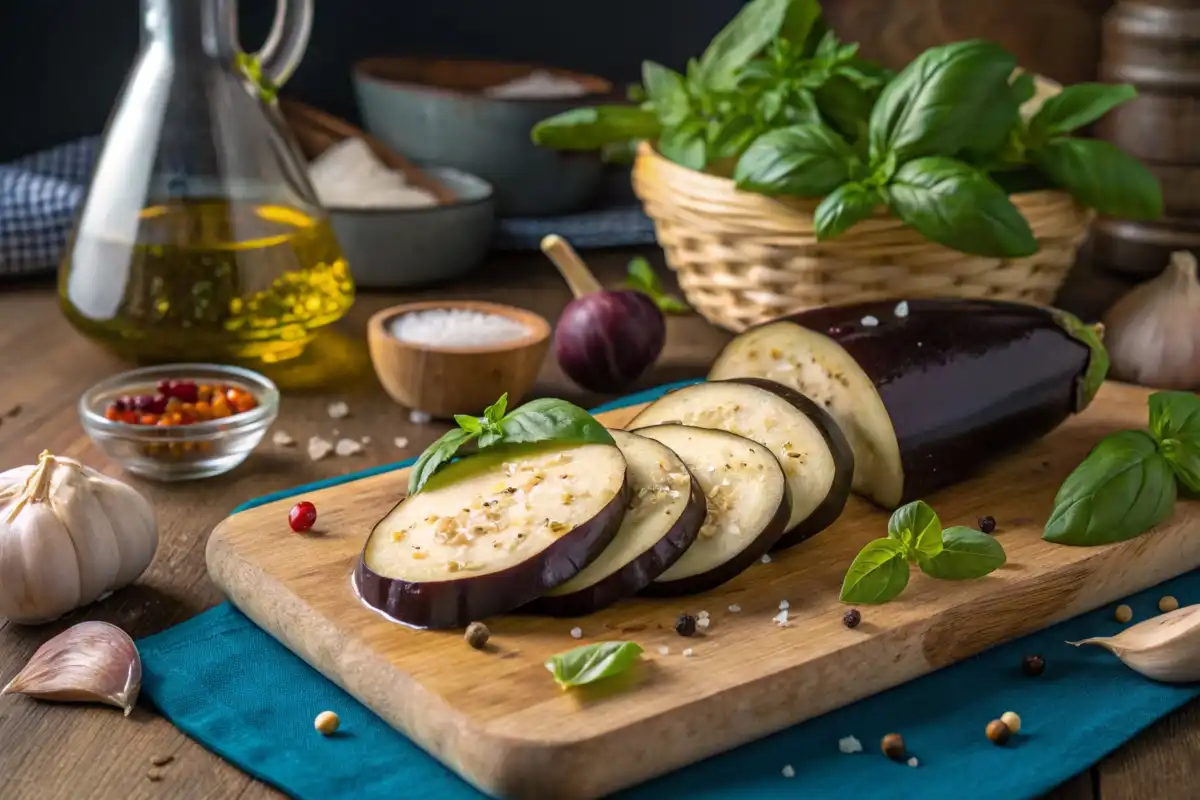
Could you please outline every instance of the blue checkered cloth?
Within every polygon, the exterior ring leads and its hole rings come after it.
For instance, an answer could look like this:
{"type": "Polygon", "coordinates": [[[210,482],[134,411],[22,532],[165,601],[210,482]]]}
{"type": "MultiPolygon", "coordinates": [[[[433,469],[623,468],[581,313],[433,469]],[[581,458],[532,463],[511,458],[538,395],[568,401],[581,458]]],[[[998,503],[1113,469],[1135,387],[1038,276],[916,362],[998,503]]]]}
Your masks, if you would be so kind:
{"type": "MultiPolygon", "coordinates": [[[[0,277],[51,272],[56,269],[70,233],[77,208],[83,199],[99,144],[99,137],[88,137],[28,156],[0,167],[0,277]]],[[[543,237],[552,232],[565,236],[579,249],[653,244],[656,240],[653,225],[634,198],[611,192],[599,202],[600,207],[581,213],[545,219],[516,218],[499,220],[493,247],[498,250],[516,251],[537,250],[543,237]]]]}

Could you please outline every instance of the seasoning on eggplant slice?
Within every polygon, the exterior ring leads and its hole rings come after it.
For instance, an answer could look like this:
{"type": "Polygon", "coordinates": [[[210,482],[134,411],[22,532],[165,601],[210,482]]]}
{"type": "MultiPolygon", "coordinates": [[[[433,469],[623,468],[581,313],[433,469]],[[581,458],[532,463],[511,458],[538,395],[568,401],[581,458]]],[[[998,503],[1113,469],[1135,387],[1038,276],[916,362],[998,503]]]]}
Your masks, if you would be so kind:
{"type": "Polygon", "coordinates": [[[720,354],[709,375],[710,380],[744,377],[768,378],[797,390],[826,407],[838,422],[855,452],[854,490],[890,509],[973,475],[995,457],[1042,436],[1089,404],[1105,378],[1109,361],[1098,331],[1063,311],[1024,304],[984,300],[928,299],[904,302],[882,301],[814,309],[758,326],[735,337],[720,354]]]}
{"type": "Polygon", "coordinates": [[[790,547],[825,529],[839,517],[849,496],[854,469],[854,458],[847,439],[831,415],[807,397],[775,381],[752,378],[740,378],[691,385],[668,393],[648,406],[630,424],[631,430],[675,420],[684,425],[728,431],[760,443],[770,450],[784,469],[791,503],[791,513],[785,533],[774,549],[790,547]]]}
{"type": "Polygon", "coordinates": [[[678,560],[643,590],[644,595],[673,596],[707,591],[730,580],[755,563],[773,547],[784,533],[790,513],[790,502],[784,472],[775,456],[763,445],[727,431],[690,427],[673,423],[639,429],[638,434],[661,442],[678,455],[698,482],[706,497],[707,513],[697,539],[678,560]]]}
{"type": "Polygon", "coordinates": [[[658,441],[625,431],[610,430],[626,460],[631,499],[620,528],[612,541],[599,556],[573,578],[551,590],[528,606],[528,610],[556,616],[580,616],[594,612],[639,592],[678,560],[696,539],[706,516],[705,495],[679,456],[658,441]]]}
{"type": "Polygon", "coordinates": [[[366,604],[401,622],[420,627],[452,628],[516,609],[575,576],[609,544],[621,524],[629,498],[625,459],[617,447],[605,444],[549,443],[496,446],[451,464],[432,476],[419,493],[406,497],[372,529],[354,575],[359,594],[366,604]]]}

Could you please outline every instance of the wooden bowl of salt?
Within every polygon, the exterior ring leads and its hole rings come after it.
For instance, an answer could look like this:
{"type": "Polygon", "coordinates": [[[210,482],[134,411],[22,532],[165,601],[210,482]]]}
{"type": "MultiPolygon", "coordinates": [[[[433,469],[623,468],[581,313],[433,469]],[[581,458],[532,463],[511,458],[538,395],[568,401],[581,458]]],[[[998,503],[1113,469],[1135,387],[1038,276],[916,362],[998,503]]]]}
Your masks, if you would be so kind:
{"type": "Polygon", "coordinates": [[[449,300],[417,302],[390,307],[375,314],[368,322],[368,346],[376,375],[387,393],[399,404],[434,418],[449,418],[456,414],[477,415],[507,392],[509,409],[515,407],[531,390],[549,346],[551,330],[548,320],[528,310],[490,302],[449,300]]]}

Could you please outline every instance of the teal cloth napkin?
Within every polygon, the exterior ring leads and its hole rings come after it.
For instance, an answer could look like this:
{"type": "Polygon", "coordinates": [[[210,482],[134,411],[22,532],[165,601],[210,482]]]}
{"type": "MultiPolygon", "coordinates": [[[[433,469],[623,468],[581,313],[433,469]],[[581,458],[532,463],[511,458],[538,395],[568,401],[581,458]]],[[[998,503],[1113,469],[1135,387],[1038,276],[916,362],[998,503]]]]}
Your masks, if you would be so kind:
{"type": "MultiPolygon", "coordinates": [[[[767,800],[787,797],[952,800],[1017,800],[1035,797],[1084,770],[1155,721],[1200,693],[1200,686],[1173,686],[1147,681],[1098,648],[1073,648],[1064,642],[1121,630],[1107,607],[1060,624],[792,728],[620,793],[622,800],[690,798],[697,800],[767,800]],[[987,722],[1010,710],[1022,716],[1022,732],[1003,748],[991,744],[983,734],[987,722]],[[900,731],[919,767],[890,762],[878,752],[882,735],[900,731]],[[1048,666],[1040,678],[1024,676],[1020,662],[1025,654],[1042,654],[1048,666]],[[840,754],[837,741],[850,734],[862,740],[863,754],[840,754]]],[[[356,800],[463,800],[484,796],[311,668],[226,602],[172,629],[138,641],[144,668],[143,694],[176,726],[210,750],[293,797],[309,800],[350,797],[356,800]],[[314,733],[312,719],[324,709],[338,712],[341,730],[329,739],[314,733]]],[[[1200,573],[1191,573],[1129,598],[1136,620],[1156,614],[1158,598],[1169,592],[1186,605],[1200,598],[1200,573]]],[[[257,499],[245,508],[403,466],[391,465],[257,499]]],[[[620,400],[599,410],[646,401],[681,383],[620,400]]]]}

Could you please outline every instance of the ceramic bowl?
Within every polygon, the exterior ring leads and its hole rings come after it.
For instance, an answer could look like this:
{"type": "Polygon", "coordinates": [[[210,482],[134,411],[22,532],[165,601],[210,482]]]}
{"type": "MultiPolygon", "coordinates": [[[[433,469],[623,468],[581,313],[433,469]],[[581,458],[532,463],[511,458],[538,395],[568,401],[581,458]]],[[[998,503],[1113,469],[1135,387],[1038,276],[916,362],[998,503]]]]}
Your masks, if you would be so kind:
{"type": "Polygon", "coordinates": [[[479,414],[507,391],[510,410],[530,392],[549,347],[551,328],[546,319],[530,311],[511,306],[478,301],[456,301],[448,300],[410,303],[387,308],[375,314],[368,322],[368,342],[371,359],[377,376],[387,393],[401,405],[443,419],[457,414],[479,414]],[[471,310],[508,317],[523,324],[529,331],[528,336],[494,344],[469,347],[445,347],[401,341],[390,331],[392,320],[406,313],[438,308],[471,310]]]}
{"type": "Polygon", "coordinates": [[[366,128],[394,149],[420,162],[452,166],[482,177],[495,187],[498,214],[505,217],[558,215],[580,210],[592,200],[601,185],[604,167],[597,153],[566,153],[538,147],[530,139],[531,128],[542,119],[578,106],[612,100],[612,85],[602,78],[547,68],[549,73],[574,79],[589,90],[587,95],[563,99],[489,97],[484,90],[530,74],[537,66],[474,60],[387,57],[367,59],[355,65],[353,77],[359,109],[366,128]]]}

